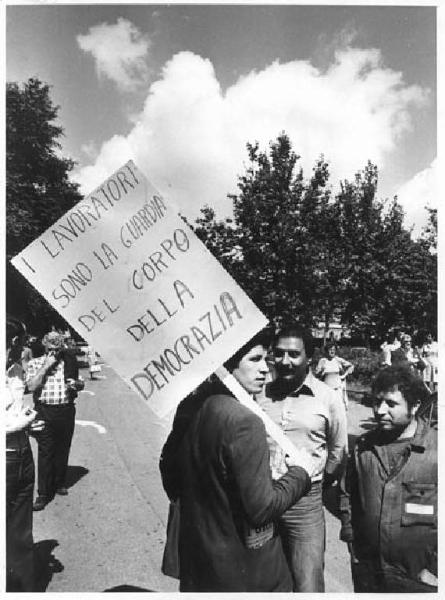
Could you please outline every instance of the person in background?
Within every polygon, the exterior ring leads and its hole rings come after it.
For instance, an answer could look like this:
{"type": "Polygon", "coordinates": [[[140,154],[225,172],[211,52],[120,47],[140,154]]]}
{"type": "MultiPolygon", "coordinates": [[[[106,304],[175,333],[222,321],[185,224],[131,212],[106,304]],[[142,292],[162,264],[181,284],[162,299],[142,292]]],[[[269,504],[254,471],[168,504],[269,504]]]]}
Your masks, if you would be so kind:
{"type": "Polygon", "coordinates": [[[423,362],[421,359],[417,350],[413,348],[411,335],[407,334],[402,334],[400,347],[391,352],[391,365],[405,365],[410,367],[418,373],[424,366],[423,362]]]}
{"type": "Polygon", "coordinates": [[[437,592],[437,426],[432,426],[429,420],[417,417],[420,407],[430,396],[421,379],[406,365],[386,367],[378,372],[372,384],[376,428],[358,438],[348,465],[346,475],[341,483],[340,510],[342,525],[340,538],[349,544],[355,592],[405,592],[437,592]]]}
{"type": "Polygon", "coordinates": [[[26,371],[27,366],[32,357],[32,352],[28,344],[28,338],[24,332],[22,334],[14,336],[11,341],[11,344],[7,351],[6,360],[6,368],[7,370],[16,363],[22,366],[25,372],[26,371]]]}
{"type": "Polygon", "coordinates": [[[3,390],[6,413],[5,417],[6,443],[6,592],[35,592],[35,581],[33,547],[33,518],[32,507],[35,470],[33,458],[28,435],[29,431],[35,432],[41,431],[44,425],[42,421],[36,420],[36,412],[26,405],[24,398],[25,385],[23,367],[15,362],[10,368],[3,390]]]}
{"type": "Polygon", "coordinates": [[[89,368],[90,379],[93,380],[96,378],[94,373],[100,372],[101,368],[97,361],[97,357],[96,352],[93,347],[89,345],[86,351],[89,368]]]}
{"type": "MultiPolygon", "coordinates": [[[[382,351],[382,366],[387,366],[391,365],[391,353],[401,347],[399,336],[401,335],[390,330],[385,337],[384,341],[380,347],[382,351]]],[[[400,334],[403,335],[403,333],[400,334]]]]}
{"type": "Polygon", "coordinates": [[[40,339],[33,335],[31,335],[29,341],[29,346],[31,350],[32,354],[32,358],[37,358],[41,356],[45,353],[45,350],[40,339]]]}
{"type": "Polygon", "coordinates": [[[65,482],[70,448],[75,424],[75,400],[79,390],[83,389],[84,383],[79,377],[78,365],[75,355],[64,347],[64,337],[59,333],[52,331],[44,336],[42,343],[45,348],[45,354],[30,361],[26,375],[26,383],[29,391],[33,393],[34,402],[39,418],[43,420],[46,425],[43,431],[36,436],[38,444],[38,495],[34,504],[34,510],[42,510],[56,494],[64,495],[68,493],[65,482]]]}
{"type": "Polygon", "coordinates": [[[436,392],[438,384],[438,343],[434,340],[431,332],[426,332],[425,341],[420,349],[419,354],[423,360],[424,366],[422,373],[423,380],[429,388],[431,392],[436,392]]]}
{"type": "MultiPolygon", "coordinates": [[[[335,392],[312,374],[309,368],[314,349],[314,341],[310,332],[298,324],[290,324],[283,327],[276,336],[274,347],[274,364],[277,374],[276,380],[266,386],[263,394],[257,399],[258,403],[273,420],[280,425],[297,448],[303,448],[319,459],[319,465],[312,477],[312,486],[310,491],[291,506],[279,520],[285,549],[293,580],[293,592],[324,592],[325,522],[322,501],[322,486],[332,484],[340,474],[347,448],[347,424],[345,407],[335,392]]],[[[271,441],[271,464],[273,474],[276,478],[287,471],[282,450],[271,441]]]]}
{"type": "MultiPolygon", "coordinates": [[[[220,383],[209,388],[205,386],[184,400],[178,408],[172,430],[162,451],[160,467],[164,487],[171,501],[180,501],[179,562],[180,592],[286,592],[292,589],[291,579],[274,521],[290,506],[309,490],[313,459],[303,452],[305,469],[288,460],[289,471],[277,481],[272,481],[269,464],[269,453],[264,424],[259,417],[243,405],[220,383]]],[[[268,368],[265,360],[269,337],[259,334],[244,346],[226,363],[226,367],[249,394],[258,394],[263,386],[268,368]]]]}
{"type": "Polygon", "coordinates": [[[316,376],[320,378],[323,382],[335,391],[347,410],[348,410],[348,400],[346,388],[346,377],[352,373],[354,369],[353,364],[345,359],[337,355],[337,350],[335,342],[328,342],[325,346],[324,350],[325,356],[319,360],[314,372],[316,376]]]}

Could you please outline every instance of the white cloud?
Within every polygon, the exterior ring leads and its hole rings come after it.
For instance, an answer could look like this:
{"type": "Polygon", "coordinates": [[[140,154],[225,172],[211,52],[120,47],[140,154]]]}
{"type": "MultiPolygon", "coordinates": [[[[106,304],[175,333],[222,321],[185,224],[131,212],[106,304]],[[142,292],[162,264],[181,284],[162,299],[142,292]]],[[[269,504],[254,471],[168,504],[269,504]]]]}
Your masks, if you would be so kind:
{"type": "Polygon", "coordinates": [[[148,39],[140,33],[136,27],[129,21],[120,17],[115,24],[104,23],[91,27],[87,35],[78,35],[76,39],[81,49],[94,57],[98,74],[106,77],[113,81],[122,91],[132,91],[141,84],[147,82],[148,70],[146,59],[150,43],[148,39]]]}
{"type": "Polygon", "coordinates": [[[428,215],[424,207],[438,208],[437,166],[437,159],[434,159],[430,166],[416,174],[413,178],[401,186],[397,193],[399,203],[401,204],[405,211],[405,221],[408,226],[414,226],[413,233],[414,236],[419,235],[422,229],[427,223],[428,219],[428,215]]]}
{"type": "Polygon", "coordinates": [[[227,193],[236,191],[237,175],[244,173],[244,164],[247,159],[246,142],[258,141],[263,149],[283,130],[290,136],[295,151],[301,155],[306,177],[310,177],[315,160],[322,154],[330,161],[331,182],[351,177],[371,159],[382,169],[403,135],[410,129],[413,110],[426,105],[428,92],[417,86],[405,86],[401,74],[383,66],[379,50],[347,48],[337,52],[335,61],[323,72],[306,61],[276,62],[259,71],[254,71],[242,77],[223,94],[210,61],[190,52],[180,52],[167,62],[159,79],[151,85],[143,110],[126,137],[116,136],[103,145],[94,165],[81,169],[77,176],[85,192],[89,192],[107,175],[132,157],[159,190],[176,201],[186,215],[194,217],[205,203],[216,206],[221,216],[230,213],[231,204],[226,197],[227,193]]]}
{"type": "Polygon", "coordinates": [[[80,148],[81,152],[85,154],[90,160],[94,160],[98,155],[98,150],[96,144],[94,140],[90,140],[90,141],[84,144],[82,144],[80,148]]]}

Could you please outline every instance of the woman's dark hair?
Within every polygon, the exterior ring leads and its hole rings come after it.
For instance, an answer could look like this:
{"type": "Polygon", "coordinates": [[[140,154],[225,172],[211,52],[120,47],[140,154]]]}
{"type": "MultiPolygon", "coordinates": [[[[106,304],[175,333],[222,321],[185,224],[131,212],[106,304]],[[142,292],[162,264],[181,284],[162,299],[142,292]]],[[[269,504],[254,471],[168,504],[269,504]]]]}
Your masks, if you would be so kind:
{"type": "Polygon", "coordinates": [[[333,349],[337,350],[337,345],[335,341],[328,341],[324,346],[323,350],[326,355],[328,355],[329,350],[332,348],[335,348],[333,349]]]}
{"type": "Polygon", "coordinates": [[[305,353],[308,358],[312,358],[314,351],[314,340],[311,331],[307,328],[303,326],[298,323],[286,323],[278,332],[275,337],[274,345],[277,345],[279,338],[290,337],[294,337],[302,340],[303,342],[305,353]]]}
{"type": "Polygon", "coordinates": [[[402,394],[410,409],[418,403],[422,404],[430,397],[430,393],[421,378],[415,374],[411,368],[403,365],[393,365],[381,369],[376,375],[372,382],[371,387],[373,396],[383,392],[391,391],[397,388],[402,394]]]}
{"type": "Polygon", "coordinates": [[[20,342],[22,342],[24,337],[26,334],[26,327],[24,323],[18,319],[10,315],[7,315],[6,320],[6,341],[8,347],[12,342],[13,338],[18,337],[20,342]]]}
{"type": "Polygon", "coordinates": [[[231,357],[223,364],[229,372],[232,372],[239,364],[242,358],[253,348],[259,345],[263,346],[264,348],[268,349],[271,343],[272,337],[272,332],[267,327],[259,332],[245,344],[231,357]]]}

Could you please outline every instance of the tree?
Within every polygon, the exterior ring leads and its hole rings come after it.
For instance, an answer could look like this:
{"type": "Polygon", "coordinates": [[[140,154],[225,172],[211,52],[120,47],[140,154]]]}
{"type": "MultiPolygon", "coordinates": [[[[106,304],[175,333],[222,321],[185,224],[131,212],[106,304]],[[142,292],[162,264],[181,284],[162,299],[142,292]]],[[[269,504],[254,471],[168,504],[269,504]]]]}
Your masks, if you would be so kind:
{"type": "Polygon", "coordinates": [[[412,240],[410,231],[403,226],[404,213],[396,197],[391,201],[380,202],[376,197],[378,178],[377,166],[368,163],[363,172],[357,172],[354,183],[344,182],[337,200],[342,226],[342,234],[338,239],[339,250],[349,268],[346,278],[347,283],[345,291],[346,302],[341,315],[342,322],[350,326],[352,330],[367,337],[374,333],[380,338],[392,327],[396,326],[410,330],[416,330],[435,320],[434,305],[437,299],[437,278],[434,271],[434,258],[429,251],[427,243],[412,240]]]}
{"type": "Polygon", "coordinates": [[[428,222],[422,231],[421,240],[424,241],[429,248],[431,252],[436,253],[437,251],[437,241],[438,229],[437,212],[437,208],[425,207],[428,212],[428,222]]]}
{"type": "MultiPolygon", "coordinates": [[[[434,235],[430,234],[420,241],[414,241],[403,225],[403,211],[396,198],[390,201],[377,200],[378,168],[370,162],[352,181],[341,182],[340,191],[335,197],[330,197],[328,165],[322,156],[316,163],[310,180],[306,181],[288,137],[283,133],[269,146],[269,152],[260,151],[258,144],[247,144],[249,164],[238,182],[239,194],[230,196],[234,207],[234,220],[217,221],[214,211],[206,207],[196,225],[196,232],[265,314],[276,324],[287,318],[297,318],[308,326],[323,320],[327,330],[333,318],[337,317],[357,334],[369,339],[371,335],[381,336],[391,327],[396,325],[412,330],[427,326],[434,331],[437,296],[437,260],[429,250],[434,235]]],[[[431,228],[434,224],[434,214],[431,214],[431,228]]]]}
{"type": "Polygon", "coordinates": [[[270,145],[269,152],[261,152],[258,144],[247,144],[249,164],[244,175],[240,176],[238,181],[239,195],[230,195],[234,205],[234,221],[216,221],[214,213],[207,208],[196,224],[196,232],[266,315],[275,323],[290,318],[297,318],[308,325],[313,325],[318,296],[313,290],[319,290],[320,278],[327,259],[319,252],[323,245],[321,231],[325,225],[329,236],[329,220],[325,213],[330,194],[325,188],[329,175],[326,162],[320,158],[310,182],[304,182],[302,169],[297,167],[299,158],[292,150],[289,138],[283,133],[270,145]],[[319,237],[313,235],[316,230],[319,237]]]}
{"type": "Polygon", "coordinates": [[[7,295],[6,302],[7,310],[39,330],[50,322],[63,323],[61,318],[9,263],[10,259],[24,248],[81,199],[77,185],[69,181],[68,176],[74,165],[73,161],[58,155],[63,128],[55,124],[59,109],[51,102],[49,86],[33,78],[21,86],[16,83],[7,83],[6,98],[6,213],[7,295]]]}

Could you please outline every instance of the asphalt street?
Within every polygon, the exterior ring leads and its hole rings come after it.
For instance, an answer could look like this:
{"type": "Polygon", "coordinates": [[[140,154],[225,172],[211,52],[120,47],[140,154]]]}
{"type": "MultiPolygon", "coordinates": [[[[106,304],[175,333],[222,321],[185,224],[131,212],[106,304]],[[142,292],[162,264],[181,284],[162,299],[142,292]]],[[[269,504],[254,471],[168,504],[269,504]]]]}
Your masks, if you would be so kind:
{"type": "MultiPolygon", "coordinates": [[[[107,365],[103,365],[100,379],[89,381],[87,370],[81,370],[87,384],[77,401],[76,425],[70,456],[68,478],[69,496],[57,496],[43,511],[34,513],[34,538],[39,576],[39,591],[57,592],[147,591],[170,592],[178,590],[177,580],[161,575],[160,567],[165,536],[168,502],[161,484],[158,468],[159,454],[170,427],[170,419],[159,420],[146,405],[107,365]]],[[[326,512],[327,534],[325,579],[327,592],[352,592],[352,585],[346,545],[339,540],[339,521],[330,511],[328,497],[326,512]]],[[[356,435],[370,415],[370,410],[352,400],[349,413],[349,432],[356,435]]],[[[32,441],[35,458],[37,445],[32,441]]]]}

